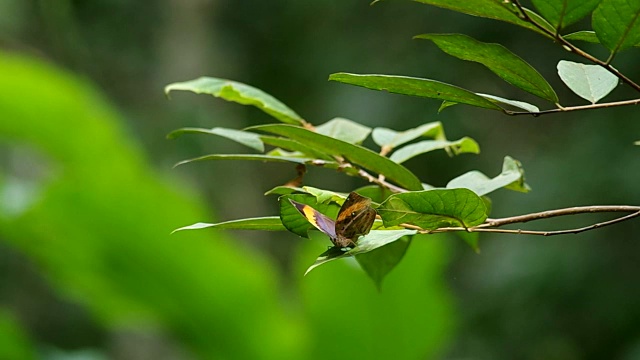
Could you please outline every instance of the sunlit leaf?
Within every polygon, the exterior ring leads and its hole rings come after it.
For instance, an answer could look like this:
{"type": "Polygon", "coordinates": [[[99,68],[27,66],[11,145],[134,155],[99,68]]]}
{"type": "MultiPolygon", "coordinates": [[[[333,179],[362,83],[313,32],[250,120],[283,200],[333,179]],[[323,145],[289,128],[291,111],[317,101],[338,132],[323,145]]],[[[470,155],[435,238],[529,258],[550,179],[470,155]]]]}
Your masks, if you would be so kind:
{"type": "Polygon", "coordinates": [[[471,190],[480,196],[484,195],[504,187],[505,188],[521,192],[527,192],[531,190],[529,186],[525,183],[524,171],[519,161],[507,156],[504,160],[501,174],[491,179],[479,171],[470,171],[452,180],[447,184],[446,188],[450,189],[461,188],[465,188],[471,190]]]}
{"type": "Polygon", "coordinates": [[[597,7],[601,0],[532,0],[535,7],[554,28],[559,29],[572,24],[588,15],[590,13],[597,7]]]}
{"type": "Polygon", "coordinates": [[[252,129],[273,133],[288,137],[306,145],[314,147],[318,150],[332,155],[344,157],[354,164],[359,165],[367,169],[383,175],[388,179],[409,190],[416,190],[422,188],[421,182],[414,174],[404,167],[368,149],[358,145],[352,144],[317,133],[303,128],[289,125],[271,124],[252,127],[252,129]]]}
{"type": "Polygon", "coordinates": [[[277,119],[285,123],[300,125],[305,121],[300,116],[277,99],[261,90],[251,86],[242,83],[224,79],[208,77],[201,77],[190,81],[173,83],[165,87],[165,93],[168,94],[172,91],[177,90],[181,90],[190,91],[199,94],[208,94],[225,100],[239,103],[245,105],[251,105],[258,108],[277,119]]]}
{"type": "Polygon", "coordinates": [[[617,77],[602,67],[597,65],[589,65],[562,60],[557,64],[558,73],[563,82],[576,94],[594,104],[611,92],[617,86],[619,81],[617,77]]]}
{"type": "Polygon", "coordinates": [[[427,230],[433,230],[443,227],[470,227],[483,223],[487,216],[486,208],[482,199],[469,189],[434,189],[422,191],[401,193],[391,196],[377,208],[377,212],[381,216],[385,226],[393,226],[403,223],[413,224],[427,230]]]}
{"type": "Polygon", "coordinates": [[[379,291],[381,290],[383,280],[397,265],[403,258],[410,244],[410,237],[403,237],[386,245],[369,252],[356,255],[356,259],[365,272],[374,282],[379,291]]]}
{"type": "Polygon", "coordinates": [[[438,47],[448,54],[464,60],[476,62],[480,63],[509,83],[539,97],[547,100],[553,103],[557,103],[558,99],[556,94],[548,82],[532,66],[503,46],[499,44],[483,43],[463,34],[425,34],[414,37],[420,39],[425,39],[433,41],[438,47]]]}
{"type": "Polygon", "coordinates": [[[192,128],[188,127],[175,130],[168,134],[166,138],[173,139],[185,134],[209,134],[216,135],[227,138],[254,149],[263,152],[264,150],[264,145],[258,134],[240,130],[230,129],[217,127],[209,129],[201,128],[192,128]]]}
{"type": "Polygon", "coordinates": [[[305,273],[305,275],[317,267],[330,261],[342,258],[353,256],[370,252],[400,239],[405,236],[417,234],[417,231],[413,230],[371,230],[369,234],[360,238],[357,243],[356,247],[348,251],[344,251],[334,246],[319,256],[314,263],[309,267],[305,273]]]}
{"type": "Polygon", "coordinates": [[[594,10],[592,18],[592,26],[601,43],[609,49],[613,54],[640,43],[640,1],[636,0],[602,0],[598,7],[594,10]]]}
{"type": "Polygon", "coordinates": [[[452,153],[456,155],[464,153],[473,153],[478,154],[480,151],[479,146],[476,141],[468,137],[464,137],[456,141],[436,140],[426,140],[404,146],[393,152],[389,158],[397,163],[401,163],[421,154],[440,149],[449,149],[452,153]]]}
{"type": "Polygon", "coordinates": [[[470,91],[459,87],[433,80],[418,78],[401,76],[338,73],[330,75],[330,80],[363,87],[375,90],[420,97],[432,98],[451,101],[494,110],[502,110],[501,108],[485,98],[481,97],[470,91]]]}
{"type": "Polygon", "coordinates": [[[371,132],[371,128],[347,119],[339,118],[335,118],[323,124],[316,126],[315,130],[319,133],[325,135],[353,144],[360,144],[368,137],[371,132]]]}
{"type": "Polygon", "coordinates": [[[174,167],[193,162],[215,160],[245,160],[269,162],[288,162],[300,164],[308,164],[318,166],[324,166],[332,168],[338,168],[338,163],[323,160],[308,158],[289,157],[257,154],[212,154],[210,155],[206,155],[199,157],[185,160],[178,162],[174,167]]]}
{"type": "Polygon", "coordinates": [[[286,229],[278,216],[269,216],[271,217],[248,218],[216,223],[204,223],[200,222],[187,226],[182,227],[174,230],[172,233],[185,230],[193,230],[207,228],[231,230],[229,229],[238,230],[250,230],[273,231],[284,231],[286,229]]]}
{"type": "Polygon", "coordinates": [[[424,124],[416,128],[410,129],[403,131],[396,131],[391,129],[380,127],[374,129],[372,135],[374,142],[381,147],[385,147],[394,148],[398,146],[411,141],[422,136],[440,140],[446,139],[442,125],[439,121],[430,123],[424,124]]]}

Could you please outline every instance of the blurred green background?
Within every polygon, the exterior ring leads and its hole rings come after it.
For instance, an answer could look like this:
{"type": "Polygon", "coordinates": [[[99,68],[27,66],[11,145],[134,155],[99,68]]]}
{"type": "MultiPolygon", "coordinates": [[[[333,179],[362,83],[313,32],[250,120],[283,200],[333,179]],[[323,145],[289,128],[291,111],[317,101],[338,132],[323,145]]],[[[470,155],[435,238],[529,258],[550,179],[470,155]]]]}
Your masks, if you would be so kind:
{"type": "MultiPolygon", "coordinates": [[[[505,235],[481,237],[481,254],[477,254],[455,237],[435,236],[416,238],[403,262],[387,277],[381,294],[353,261],[335,261],[302,278],[304,270],[326,246],[285,233],[191,231],[170,235],[172,229],[193,223],[277,214],[277,198],[262,196],[265,191],[296,176],[290,165],[228,162],[198,163],[172,169],[174,162],[207,153],[244,151],[242,147],[217,137],[187,136],[169,142],[164,136],[173,129],[188,126],[240,128],[272,121],[258,110],[188,93],[175,93],[169,102],[161,91],[166,84],[208,75],[245,82],[271,93],[315,125],[339,116],[367,124],[404,130],[426,122],[442,121],[451,140],[470,135],[479,142],[483,153],[449,158],[442,152],[419,157],[406,163],[426,182],[437,186],[473,168],[495,177],[506,154],[523,162],[532,193],[522,194],[503,190],[493,195],[493,218],[569,206],[640,203],[640,148],[631,144],[640,138],[640,118],[636,106],[538,117],[509,117],[490,111],[456,105],[437,115],[438,102],[377,92],[326,81],[329,74],[337,71],[396,74],[433,78],[477,91],[537,103],[535,99],[501,81],[482,66],[450,58],[429,42],[410,39],[414,35],[430,32],[465,33],[483,41],[500,42],[537,67],[554,86],[565,106],[581,104],[561,83],[554,70],[558,59],[580,61],[554,44],[520,28],[410,2],[391,1],[369,6],[368,1],[222,0],[172,0],[148,2],[117,0],[2,0],[0,8],[0,359],[575,359],[640,359],[640,222],[636,220],[587,233],[547,238],[505,235]]],[[[310,169],[307,184],[347,192],[363,183],[326,170],[310,169]]],[[[635,80],[640,78],[637,48],[619,55],[614,65],[635,80]]],[[[605,214],[531,225],[543,229],[566,228],[611,218],[605,214]]],[[[620,87],[608,100],[638,97],[628,89],[620,87]]],[[[589,26],[587,19],[572,30],[589,26]]],[[[603,56],[595,46],[584,46],[603,56]]]]}

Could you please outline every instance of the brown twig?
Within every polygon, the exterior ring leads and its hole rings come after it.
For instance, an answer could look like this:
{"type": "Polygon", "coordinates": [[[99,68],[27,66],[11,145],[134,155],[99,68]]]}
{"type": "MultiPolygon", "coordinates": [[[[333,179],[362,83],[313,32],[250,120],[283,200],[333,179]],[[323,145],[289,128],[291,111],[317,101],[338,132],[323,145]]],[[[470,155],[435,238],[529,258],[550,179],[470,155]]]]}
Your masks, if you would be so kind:
{"type": "Polygon", "coordinates": [[[521,234],[548,236],[567,234],[575,234],[621,222],[636,217],[640,216],[640,206],[584,206],[553,210],[517,216],[499,219],[488,219],[485,223],[472,227],[467,228],[461,227],[449,227],[432,230],[426,230],[411,224],[400,224],[405,228],[417,230],[423,233],[438,233],[458,231],[521,234]],[[562,216],[590,213],[599,213],[602,212],[630,212],[630,214],[607,221],[593,224],[584,227],[554,231],[526,230],[518,229],[514,230],[506,229],[497,229],[496,227],[517,223],[525,223],[531,221],[562,216]]]}
{"type": "Polygon", "coordinates": [[[515,116],[520,115],[527,115],[536,116],[553,113],[566,112],[593,109],[606,108],[619,106],[634,105],[640,104],[640,99],[632,99],[634,100],[629,100],[606,103],[594,104],[577,106],[569,107],[561,107],[554,109],[546,110],[535,112],[504,111],[506,114],[515,116]]]}

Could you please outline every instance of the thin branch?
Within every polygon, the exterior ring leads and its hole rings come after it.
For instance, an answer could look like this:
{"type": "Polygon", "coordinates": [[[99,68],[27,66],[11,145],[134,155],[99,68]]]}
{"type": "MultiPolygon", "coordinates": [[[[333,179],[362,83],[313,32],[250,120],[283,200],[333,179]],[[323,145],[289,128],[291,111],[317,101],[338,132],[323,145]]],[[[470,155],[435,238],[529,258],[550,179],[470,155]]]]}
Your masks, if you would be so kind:
{"type": "Polygon", "coordinates": [[[378,178],[370,174],[362,169],[358,169],[358,175],[370,182],[389,189],[393,192],[398,193],[403,193],[409,191],[405,189],[392,184],[384,180],[384,178],[378,178]]]}
{"type": "Polygon", "coordinates": [[[490,219],[486,222],[477,226],[468,228],[460,227],[449,227],[432,230],[426,230],[414,225],[408,224],[400,224],[405,228],[417,230],[423,233],[438,233],[459,231],[474,232],[508,233],[513,234],[525,234],[532,235],[549,236],[565,234],[575,234],[590,230],[607,226],[631,219],[640,216],[640,206],[585,206],[583,207],[575,207],[541,212],[499,219],[490,219]],[[570,215],[590,213],[599,213],[602,212],[631,212],[630,214],[607,221],[593,224],[584,227],[554,231],[526,230],[518,229],[514,230],[506,229],[497,229],[496,227],[517,223],[525,223],[530,221],[570,215]]]}
{"type": "Polygon", "coordinates": [[[632,99],[634,100],[629,100],[613,102],[596,104],[585,105],[569,107],[562,107],[554,109],[546,110],[535,112],[504,111],[506,114],[515,116],[520,115],[527,115],[536,116],[553,113],[566,112],[583,110],[605,108],[620,106],[633,105],[640,104],[640,99],[632,99]]]}

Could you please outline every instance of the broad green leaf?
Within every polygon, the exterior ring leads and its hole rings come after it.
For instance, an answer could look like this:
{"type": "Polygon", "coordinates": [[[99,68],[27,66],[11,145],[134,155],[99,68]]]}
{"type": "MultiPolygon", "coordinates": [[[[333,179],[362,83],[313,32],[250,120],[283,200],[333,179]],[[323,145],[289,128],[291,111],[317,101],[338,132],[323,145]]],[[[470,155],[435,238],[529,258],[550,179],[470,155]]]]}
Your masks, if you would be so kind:
{"type": "Polygon", "coordinates": [[[360,144],[368,137],[371,132],[371,128],[347,119],[339,118],[335,118],[325,123],[317,126],[315,129],[318,133],[325,135],[353,144],[360,144]]]}
{"type": "Polygon", "coordinates": [[[386,91],[392,93],[445,100],[461,103],[483,108],[502,111],[501,108],[485,98],[481,97],[470,91],[459,87],[433,80],[418,78],[401,76],[381,75],[368,75],[341,73],[331,74],[329,80],[336,81],[380,91],[386,91]]]}
{"type": "Polygon", "coordinates": [[[590,13],[597,7],[601,0],[532,0],[533,4],[543,17],[556,29],[560,29],[572,24],[588,15],[590,13]]]}
{"type": "Polygon", "coordinates": [[[250,218],[240,219],[217,223],[204,223],[200,222],[187,226],[176,229],[171,233],[173,233],[184,230],[191,230],[207,228],[221,229],[248,230],[275,231],[284,231],[286,229],[278,216],[269,216],[271,217],[250,218]]]}
{"type": "Polygon", "coordinates": [[[167,138],[174,139],[184,134],[196,133],[197,134],[211,134],[221,136],[237,142],[244,145],[259,151],[264,152],[264,145],[258,134],[240,130],[216,127],[211,129],[199,128],[192,128],[188,127],[175,130],[167,135],[167,138]]]}
{"type": "Polygon", "coordinates": [[[274,124],[251,127],[253,129],[273,133],[287,137],[315,148],[319,151],[332,155],[344,157],[354,164],[359,165],[367,169],[383,175],[388,179],[409,190],[416,190],[422,188],[421,182],[414,174],[404,167],[364,147],[338,140],[297,126],[274,124]]]}
{"type": "Polygon", "coordinates": [[[393,152],[389,158],[393,161],[398,163],[402,163],[418,155],[428,152],[440,149],[446,149],[451,150],[452,153],[456,155],[464,153],[473,153],[478,154],[480,151],[479,146],[476,141],[468,137],[464,137],[456,141],[438,140],[427,140],[407,145],[393,152]]]}
{"type": "Polygon", "coordinates": [[[387,274],[392,271],[403,258],[409,246],[411,241],[409,237],[405,237],[369,252],[360,254],[355,256],[357,261],[366,273],[374,282],[379,291],[381,291],[382,283],[387,274]]]}
{"type": "MultiPolygon", "coordinates": [[[[342,258],[349,257],[369,252],[384,246],[400,239],[405,236],[417,234],[417,230],[371,230],[369,234],[360,238],[357,243],[356,247],[348,251],[343,251],[339,248],[333,247],[320,255],[313,264],[309,267],[305,273],[305,275],[317,267],[330,261],[342,258]]],[[[313,231],[311,236],[319,236],[319,232],[313,231]]]]}
{"type": "Polygon", "coordinates": [[[557,64],[558,73],[563,82],[575,93],[586,100],[594,104],[611,92],[617,86],[619,81],[617,77],[602,67],[597,65],[588,65],[562,60],[557,64]]]}
{"type": "Polygon", "coordinates": [[[524,172],[520,162],[506,155],[503,164],[502,173],[490,180],[486,175],[478,171],[470,171],[450,181],[446,186],[448,189],[463,188],[471,190],[480,196],[487,194],[504,187],[508,189],[526,193],[532,189],[525,183],[524,172]]]}
{"type": "MultiPolygon", "coordinates": [[[[462,1],[440,0],[414,0],[414,1],[439,7],[470,15],[493,19],[503,21],[524,27],[547,36],[549,36],[533,25],[519,17],[519,11],[511,1],[497,0],[468,0],[462,1]]],[[[525,8],[526,12],[543,26],[553,31],[553,28],[535,13],[525,8]]],[[[372,3],[378,2],[383,0],[376,0],[372,3]]]]}
{"type": "Polygon", "coordinates": [[[422,191],[401,193],[390,196],[387,200],[378,207],[377,211],[386,226],[393,226],[405,223],[416,225],[426,230],[433,230],[443,227],[471,227],[483,223],[487,217],[485,204],[481,198],[469,189],[434,189],[422,191]]]}
{"type": "Polygon", "coordinates": [[[508,105],[512,107],[519,108],[529,112],[540,112],[539,108],[534,105],[525,102],[514,100],[507,99],[492,95],[478,93],[478,95],[482,96],[490,100],[490,101],[494,101],[499,104],[504,104],[508,105]]]}
{"type": "Polygon", "coordinates": [[[625,49],[640,43],[640,0],[603,0],[594,11],[592,17],[592,26],[601,43],[611,51],[612,55],[625,49]]]}
{"type": "Polygon", "coordinates": [[[239,103],[245,105],[251,105],[258,108],[282,122],[286,123],[300,125],[305,121],[297,114],[277,99],[259,89],[242,83],[224,79],[208,77],[200,77],[200,78],[184,82],[173,83],[165,87],[165,93],[168,95],[171,91],[178,90],[190,91],[199,94],[208,94],[225,100],[239,103]]]}
{"type": "Polygon", "coordinates": [[[259,136],[259,137],[263,143],[292,151],[296,151],[304,155],[307,157],[321,159],[331,161],[335,160],[331,156],[319,151],[314,148],[293,140],[286,138],[280,137],[264,136],[259,136]]]}
{"type": "Polygon", "coordinates": [[[219,160],[247,160],[269,162],[288,162],[300,164],[304,164],[334,168],[338,167],[338,163],[323,160],[308,158],[289,157],[257,154],[212,154],[181,161],[174,165],[175,167],[189,163],[200,161],[219,160]]]}
{"type": "Polygon", "coordinates": [[[419,127],[399,132],[391,129],[380,127],[374,129],[372,133],[372,137],[375,143],[379,146],[393,148],[423,136],[438,140],[442,140],[446,139],[442,125],[439,121],[420,125],[419,127]]]}
{"type": "Polygon", "coordinates": [[[499,44],[483,43],[463,34],[424,34],[414,37],[420,39],[425,39],[433,41],[438,47],[448,54],[464,60],[477,62],[483,65],[507,82],[530,93],[556,104],[559,100],[556,94],[548,82],[532,66],[503,46],[499,44]]]}
{"type": "Polygon", "coordinates": [[[308,205],[332,219],[336,219],[340,207],[337,203],[331,202],[323,203],[319,203],[315,196],[306,194],[293,194],[282,196],[278,199],[280,207],[280,218],[281,222],[286,229],[300,236],[305,238],[309,236],[309,231],[316,228],[290,203],[289,198],[297,202],[308,205]]]}

